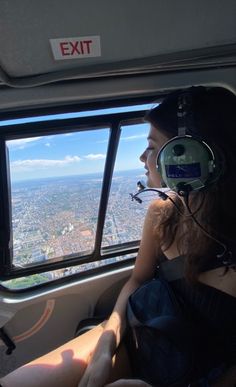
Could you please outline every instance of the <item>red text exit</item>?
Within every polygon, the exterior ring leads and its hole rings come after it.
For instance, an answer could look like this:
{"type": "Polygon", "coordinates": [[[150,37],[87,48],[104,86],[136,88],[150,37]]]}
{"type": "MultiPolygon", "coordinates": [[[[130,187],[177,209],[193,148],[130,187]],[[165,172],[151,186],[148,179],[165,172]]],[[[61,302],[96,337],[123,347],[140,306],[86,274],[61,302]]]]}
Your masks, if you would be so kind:
{"type": "Polygon", "coordinates": [[[50,39],[50,42],[53,54],[55,60],[72,59],[84,58],[101,56],[100,40],[100,36],[94,36],[90,37],[68,38],[54,39],[50,39]]]}

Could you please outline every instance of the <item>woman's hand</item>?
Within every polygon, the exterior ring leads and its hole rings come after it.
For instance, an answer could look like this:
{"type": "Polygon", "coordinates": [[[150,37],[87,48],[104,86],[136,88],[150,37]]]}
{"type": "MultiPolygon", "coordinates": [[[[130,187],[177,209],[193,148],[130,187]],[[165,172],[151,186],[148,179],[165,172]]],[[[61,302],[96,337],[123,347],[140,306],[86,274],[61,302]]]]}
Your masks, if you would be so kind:
{"type": "Polygon", "coordinates": [[[114,350],[115,350],[116,338],[112,330],[104,330],[98,341],[96,346],[93,352],[91,352],[89,357],[87,360],[87,367],[81,379],[78,384],[78,387],[102,387],[106,384],[109,379],[113,363],[112,362],[112,358],[114,350]]]}
{"type": "Polygon", "coordinates": [[[120,379],[112,383],[108,384],[107,384],[103,387],[152,387],[151,385],[139,379],[120,379]]]}
{"type": "Polygon", "coordinates": [[[94,356],[91,361],[88,365],[83,376],[78,385],[78,387],[103,387],[104,385],[107,381],[109,377],[111,371],[112,365],[112,359],[110,355],[108,354],[101,354],[96,356],[94,356]]]}

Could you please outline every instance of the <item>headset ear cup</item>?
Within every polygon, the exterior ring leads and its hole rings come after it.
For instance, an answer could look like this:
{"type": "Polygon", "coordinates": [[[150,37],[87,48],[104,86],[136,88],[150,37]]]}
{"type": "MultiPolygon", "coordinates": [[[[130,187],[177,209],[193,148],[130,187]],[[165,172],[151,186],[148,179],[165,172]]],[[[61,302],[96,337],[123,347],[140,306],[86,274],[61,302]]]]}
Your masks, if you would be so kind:
{"type": "Polygon", "coordinates": [[[179,193],[181,186],[181,192],[188,192],[203,189],[209,185],[212,181],[216,179],[215,171],[219,170],[217,161],[213,151],[208,144],[192,136],[185,135],[187,136],[177,136],[167,142],[161,149],[157,158],[157,169],[165,185],[171,189],[179,193]]]}

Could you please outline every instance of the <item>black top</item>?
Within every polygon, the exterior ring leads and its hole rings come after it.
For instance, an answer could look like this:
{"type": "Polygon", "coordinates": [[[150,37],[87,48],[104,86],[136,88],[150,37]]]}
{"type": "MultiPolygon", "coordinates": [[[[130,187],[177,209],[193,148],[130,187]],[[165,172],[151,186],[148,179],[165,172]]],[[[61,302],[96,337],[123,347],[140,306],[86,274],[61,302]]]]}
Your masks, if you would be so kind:
{"type": "MultiPolygon", "coordinates": [[[[212,352],[212,345],[215,349],[215,353],[218,353],[221,358],[225,360],[228,365],[236,364],[236,298],[224,292],[210,286],[200,283],[196,285],[190,285],[182,278],[171,282],[171,286],[178,297],[183,299],[189,318],[193,319],[196,325],[202,324],[207,328],[209,342],[205,344],[207,349],[207,345],[211,346],[211,354],[212,352]]],[[[205,362],[208,360],[206,355],[205,362]]]]}
{"type": "MultiPolygon", "coordinates": [[[[209,370],[219,369],[219,365],[223,364],[224,369],[236,364],[236,298],[220,290],[202,283],[192,284],[188,283],[183,276],[184,268],[184,257],[178,257],[171,260],[163,259],[157,271],[157,276],[162,276],[167,280],[174,291],[186,317],[186,321],[190,321],[199,343],[198,369],[201,376],[208,375],[209,370]]],[[[132,335],[128,332],[125,339],[129,353],[134,376],[142,378],[142,373],[136,364],[140,364],[137,360],[138,350],[132,335]]],[[[153,360],[155,367],[155,358],[153,360]]]]}
{"type": "MultiPolygon", "coordinates": [[[[215,352],[219,354],[229,364],[236,364],[236,298],[218,289],[200,282],[194,285],[188,283],[183,276],[184,268],[184,257],[181,256],[171,260],[163,259],[158,271],[162,276],[168,280],[178,298],[183,300],[184,307],[188,318],[195,322],[196,325],[201,324],[205,327],[209,333],[209,346],[215,347],[215,352]]],[[[217,267],[221,267],[220,263],[215,264],[207,268],[209,270],[217,267]]],[[[225,268],[222,267],[222,274],[225,268]]]]}

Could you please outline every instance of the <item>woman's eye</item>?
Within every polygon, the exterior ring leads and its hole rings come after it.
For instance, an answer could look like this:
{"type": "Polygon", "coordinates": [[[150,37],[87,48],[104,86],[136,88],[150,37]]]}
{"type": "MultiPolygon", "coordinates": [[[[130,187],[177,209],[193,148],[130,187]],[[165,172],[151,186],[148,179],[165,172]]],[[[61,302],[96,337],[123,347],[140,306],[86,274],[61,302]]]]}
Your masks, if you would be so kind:
{"type": "Polygon", "coordinates": [[[146,149],[147,151],[154,150],[154,147],[147,147],[146,149]]]}

